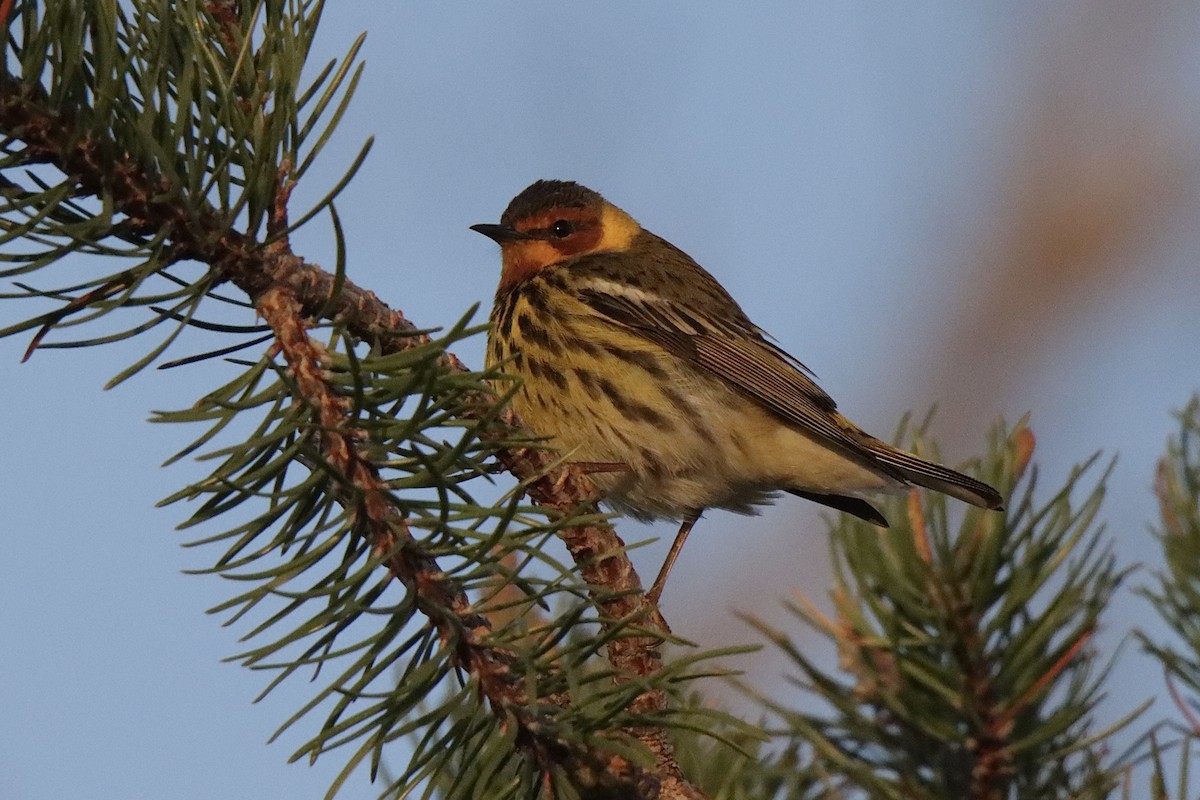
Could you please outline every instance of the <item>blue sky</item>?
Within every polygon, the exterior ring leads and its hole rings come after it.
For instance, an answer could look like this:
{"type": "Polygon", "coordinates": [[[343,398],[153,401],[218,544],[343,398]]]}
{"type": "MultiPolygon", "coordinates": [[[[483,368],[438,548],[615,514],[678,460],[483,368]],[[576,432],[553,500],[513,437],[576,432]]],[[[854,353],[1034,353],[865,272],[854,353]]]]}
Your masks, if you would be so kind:
{"type": "MultiPolygon", "coordinates": [[[[296,207],[323,194],[369,134],[377,137],[369,162],[339,204],[349,242],[349,275],[422,326],[453,323],[471,303],[489,304],[498,269],[496,247],[466,226],[496,220],[510,197],[536,178],[574,179],[589,185],[694,256],[721,280],[754,319],[814,370],[847,414],[868,429],[887,436],[904,410],[940,406],[934,429],[950,462],[972,456],[995,418],[1031,414],[1047,485],[1098,448],[1119,455],[1104,513],[1125,563],[1153,559],[1151,473],[1173,424],[1169,413],[1200,387],[1194,344],[1200,337],[1197,211],[1200,78],[1197,21],[1179,4],[1152,2],[1125,13],[1100,3],[754,4],[714,8],[679,2],[333,5],[319,42],[323,59],[343,52],[360,30],[368,30],[364,84],[323,161],[296,195],[296,207]]],[[[0,709],[0,797],[320,797],[341,764],[333,757],[312,768],[284,763],[301,736],[263,744],[308,690],[299,683],[252,707],[265,678],[219,660],[238,651],[236,635],[202,612],[233,591],[218,578],[181,575],[213,554],[180,548],[183,510],[153,505],[200,472],[194,465],[158,468],[193,432],[144,422],[152,409],[185,408],[217,381],[207,368],[144,373],[109,393],[100,387],[149,344],[42,353],[20,366],[25,340],[0,340],[0,397],[8,416],[0,475],[6,555],[0,562],[0,709]]],[[[676,631],[711,646],[751,640],[728,611],[765,608],[797,588],[819,598],[828,584],[823,529],[811,505],[789,499],[756,520],[713,513],[695,530],[663,605],[676,631]]],[[[1159,679],[1135,661],[1116,670],[1112,716],[1131,708],[1159,679]]],[[[1109,617],[1105,647],[1148,613],[1144,603],[1126,594],[1109,617]]],[[[319,222],[293,240],[299,254],[332,265],[333,240],[319,222]]],[[[774,681],[782,665],[763,657],[741,664],[756,681],[774,681]]],[[[646,576],[656,570],[665,542],[634,553],[646,576]]],[[[671,535],[673,529],[621,524],[627,540],[671,535]]],[[[0,325],[14,321],[23,309],[3,304],[0,325]]],[[[480,365],[481,340],[458,354],[480,365]]],[[[374,797],[363,781],[342,796],[374,797]]]]}

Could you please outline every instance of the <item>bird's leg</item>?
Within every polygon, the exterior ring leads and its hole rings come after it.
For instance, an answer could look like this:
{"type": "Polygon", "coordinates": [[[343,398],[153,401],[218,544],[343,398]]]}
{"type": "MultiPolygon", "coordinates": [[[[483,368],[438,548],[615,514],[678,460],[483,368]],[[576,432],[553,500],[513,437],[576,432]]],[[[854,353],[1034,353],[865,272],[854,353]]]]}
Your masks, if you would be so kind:
{"type": "Polygon", "coordinates": [[[586,474],[629,471],[630,467],[623,462],[607,462],[577,461],[575,462],[569,462],[586,474]]]}
{"type": "MultiPolygon", "coordinates": [[[[568,463],[584,474],[590,474],[629,471],[629,466],[622,462],[598,462],[580,461],[568,463]]],[[[561,490],[570,473],[569,470],[563,470],[555,483],[554,488],[556,492],[561,490]]]]}
{"type": "Polygon", "coordinates": [[[665,560],[652,586],[646,594],[647,600],[651,603],[657,605],[658,600],[662,593],[668,576],[692,528],[700,516],[701,512],[695,511],[686,515],[676,536],[669,550],[665,560]]]}

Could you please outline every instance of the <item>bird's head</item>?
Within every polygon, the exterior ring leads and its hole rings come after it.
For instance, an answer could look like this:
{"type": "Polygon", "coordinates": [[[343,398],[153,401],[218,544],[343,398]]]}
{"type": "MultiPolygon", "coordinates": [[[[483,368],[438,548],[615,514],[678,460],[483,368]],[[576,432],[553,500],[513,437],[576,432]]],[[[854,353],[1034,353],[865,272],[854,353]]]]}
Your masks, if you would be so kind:
{"type": "Polygon", "coordinates": [[[501,289],[517,284],[544,269],[592,253],[622,251],[628,248],[641,229],[637,222],[623,211],[605,200],[600,194],[574,182],[539,180],[520,193],[511,201],[498,224],[476,224],[472,229],[496,241],[502,248],[501,289]]]}

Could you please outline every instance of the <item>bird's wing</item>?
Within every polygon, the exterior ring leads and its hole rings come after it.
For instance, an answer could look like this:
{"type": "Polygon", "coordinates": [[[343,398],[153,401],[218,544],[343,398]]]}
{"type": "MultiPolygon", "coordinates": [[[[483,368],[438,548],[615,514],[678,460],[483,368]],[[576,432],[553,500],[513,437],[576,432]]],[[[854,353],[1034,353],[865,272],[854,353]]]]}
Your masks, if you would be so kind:
{"type": "Polygon", "coordinates": [[[830,447],[851,457],[857,462],[883,475],[905,482],[899,471],[890,465],[879,462],[861,440],[862,433],[836,411],[836,403],[805,373],[803,365],[764,338],[761,331],[745,318],[723,320],[689,312],[648,292],[605,286],[580,290],[579,299],[603,317],[640,335],[723,380],[761,405],[830,447]]]}

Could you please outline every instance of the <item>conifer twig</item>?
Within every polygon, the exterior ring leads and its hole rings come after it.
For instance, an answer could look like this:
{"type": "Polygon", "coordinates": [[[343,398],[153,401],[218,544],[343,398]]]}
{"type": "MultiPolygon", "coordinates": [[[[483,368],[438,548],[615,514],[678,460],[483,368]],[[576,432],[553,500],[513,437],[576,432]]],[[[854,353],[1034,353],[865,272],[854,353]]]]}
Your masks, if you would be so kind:
{"type": "MultiPolygon", "coordinates": [[[[0,74],[0,132],[25,144],[27,161],[52,164],[68,176],[80,195],[111,196],[114,208],[128,218],[123,228],[129,235],[161,235],[170,245],[170,260],[192,259],[208,264],[219,282],[230,282],[244,292],[270,325],[303,397],[322,418],[322,453],[363,500],[357,509],[374,537],[375,552],[385,554],[392,574],[417,590],[425,612],[447,641],[457,641],[459,662],[476,674],[496,710],[523,701],[524,685],[506,670],[512,655],[478,642],[488,622],[470,611],[466,598],[430,560],[413,553],[405,523],[387,501],[381,479],[358,449],[340,398],[330,394],[320,373],[321,354],[305,331],[305,321],[321,317],[340,323],[351,335],[389,354],[428,342],[411,322],[370,293],[297,257],[283,240],[264,248],[251,237],[234,229],[212,207],[192,208],[177,202],[169,181],[119,153],[119,146],[79,132],[69,113],[53,108],[40,86],[23,84],[0,74]]],[[[612,625],[641,613],[653,625],[640,583],[618,535],[609,524],[596,523],[559,532],[612,625]]],[[[586,477],[565,466],[550,470],[555,458],[547,451],[523,448],[501,452],[500,463],[526,484],[532,500],[560,513],[580,509],[595,510],[595,491],[586,477]]],[[[606,757],[608,774],[637,787],[638,796],[697,798],[704,796],[682,778],[670,741],[662,730],[644,728],[629,732],[648,746],[656,757],[657,770],[651,774],[619,758],[606,757]]],[[[614,637],[607,654],[617,671],[643,678],[663,666],[655,638],[647,636],[614,637]]],[[[666,693],[650,689],[637,697],[632,712],[665,709],[666,693]]],[[[464,371],[464,364],[448,352],[441,360],[445,369],[464,371]]],[[[507,412],[502,421],[519,427],[515,414],[507,412]]],[[[494,401],[490,396],[480,396],[481,407],[494,401]]],[[[534,748],[539,759],[549,750],[534,748]]]]}

